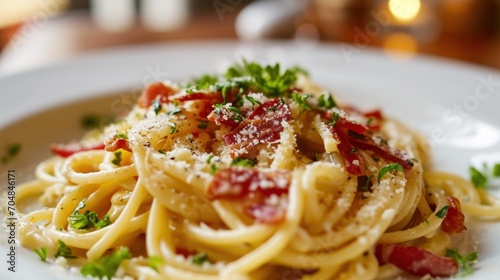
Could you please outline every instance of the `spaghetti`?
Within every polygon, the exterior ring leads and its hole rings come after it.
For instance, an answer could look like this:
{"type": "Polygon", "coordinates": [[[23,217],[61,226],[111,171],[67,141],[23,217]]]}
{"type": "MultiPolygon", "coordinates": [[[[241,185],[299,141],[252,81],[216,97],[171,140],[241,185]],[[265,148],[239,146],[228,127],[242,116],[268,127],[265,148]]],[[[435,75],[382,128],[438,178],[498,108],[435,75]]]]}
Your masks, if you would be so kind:
{"type": "MultiPolygon", "coordinates": [[[[81,259],[96,261],[120,247],[127,247],[132,255],[115,264],[124,275],[145,279],[360,279],[389,278],[405,272],[417,275],[450,276],[459,272],[458,261],[444,255],[447,248],[454,247],[452,236],[463,235],[465,214],[486,217],[500,217],[500,206],[492,197],[457,176],[424,170],[424,165],[428,160],[420,138],[403,125],[382,115],[380,111],[364,112],[336,102],[331,94],[312,84],[300,68],[281,71],[279,65],[263,67],[255,63],[245,62],[230,68],[224,76],[205,76],[185,85],[160,82],[146,86],[137,104],[123,120],[110,125],[91,142],[52,146],[56,156],[41,163],[36,170],[36,180],[25,184],[18,190],[18,202],[30,196],[39,196],[44,208],[22,216],[19,238],[24,246],[33,249],[44,248],[51,257],[63,243],[77,259],[70,264],[79,265],[81,259]]],[[[87,267],[82,273],[99,277],[112,277],[87,267]]]]}

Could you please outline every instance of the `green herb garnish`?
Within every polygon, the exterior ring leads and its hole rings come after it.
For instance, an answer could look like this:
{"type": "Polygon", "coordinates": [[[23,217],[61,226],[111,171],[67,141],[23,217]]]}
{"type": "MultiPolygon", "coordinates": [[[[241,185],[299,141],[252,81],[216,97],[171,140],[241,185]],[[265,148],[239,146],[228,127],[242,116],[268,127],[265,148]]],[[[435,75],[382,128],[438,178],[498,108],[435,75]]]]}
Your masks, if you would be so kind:
{"type": "Polygon", "coordinates": [[[231,166],[251,167],[253,167],[255,164],[256,163],[252,160],[246,158],[242,158],[236,157],[238,158],[234,158],[231,163],[231,166]]]}
{"type": "Polygon", "coordinates": [[[443,206],[435,215],[440,218],[443,219],[445,216],[449,208],[449,206],[447,205],[445,206],[443,206]]]}
{"type": "Polygon", "coordinates": [[[117,136],[117,138],[122,139],[128,139],[128,137],[126,133],[118,133],[117,136]]]}
{"type": "Polygon", "coordinates": [[[46,262],[47,254],[47,248],[43,247],[39,248],[41,249],[33,249],[34,252],[40,257],[41,261],[46,262]]]}
{"type": "Polygon", "coordinates": [[[281,95],[295,83],[297,79],[297,74],[304,72],[299,68],[286,69],[282,74],[279,62],[273,66],[269,65],[264,67],[257,63],[243,60],[243,65],[236,65],[228,69],[225,76],[229,79],[240,78],[250,78],[249,84],[257,91],[263,92],[267,97],[278,97],[281,95]]]}
{"type": "Polygon", "coordinates": [[[331,108],[337,107],[337,105],[332,96],[329,92],[325,98],[325,94],[324,94],[319,97],[318,104],[319,107],[323,107],[329,109],[333,109],[331,108]]]}
{"type": "Polygon", "coordinates": [[[77,229],[90,229],[94,228],[99,229],[103,228],[111,223],[109,215],[105,214],[101,220],[99,220],[96,212],[87,210],[85,213],[81,214],[78,212],[85,207],[85,200],[82,200],[77,207],[73,213],[73,214],[68,217],[68,222],[70,227],[77,229]]]}
{"type": "Polygon", "coordinates": [[[304,110],[312,110],[311,106],[309,104],[308,105],[306,100],[310,97],[312,96],[309,94],[302,95],[297,93],[292,93],[292,99],[304,110]]]}
{"type": "Polygon", "coordinates": [[[10,145],[9,145],[6,150],[6,154],[2,159],[2,161],[4,164],[9,162],[9,160],[10,160],[17,156],[20,152],[22,148],[22,145],[19,143],[14,143],[10,145]]]}
{"type": "Polygon", "coordinates": [[[200,121],[197,127],[197,128],[202,129],[206,129],[208,126],[208,121],[201,120],[203,121],[200,121]]]}
{"type": "Polygon", "coordinates": [[[111,162],[115,165],[119,166],[122,159],[121,157],[122,153],[121,151],[115,151],[114,154],[115,157],[111,162]]]}
{"type": "Polygon", "coordinates": [[[169,115],[171,115],[169,116],[179,114],[181,113],[181,109],[176,109],[172,111],[170,111],[166,114],[169,115]]]}
{"type": "Polygon", "coordinates": [[[154,269],[154,270],[158,272],[158,267],[164,263],[164,259],[158,256],[150,256],[148,259],[148,263],[150,267],[154,269]]]}
{"type": "Polygon", "coordinates": [[[204,264],[203,263],[208,261],[208,257],[206,253],[202,252],[193,256],[192,262],[195,264],[200,265],[204,264]]]}
{"type": "Polygon", "coordinates": [[[470,177],[471,181],[476,188],[482,188],[484,189],[488,180],[488,179],[484,174],[475,168],[471,166],[469,170],[470,174],[470,177]]]}
{"type": "Polygon", "coordinates": [[[174,134],[176,130],[176,123],[175,123],[172,125],[174,126],[170,125],[170,134],[174,134]]]}
{"type": "Polygon", "coordinates": [[[331,124],[334,128],[335,127],[338,120],[340,116],[337,112],[333,112],[332,115],[332,119],[331,124]]]}
{"type": "Polygon", "coordinates": [[[381,168],[378,174],[378,180],[380,183],[381,178],[386,174],[389,172],[395,171],[399,171],[402,172],[403,170],[402,166],[397,163],[391,163],[381,168]]]}
{"type": "Polygon", "coordinates": [[[56,259],[57,257],[72,258],[77,258],[77,257],[72,255],[72,251],[63,241],[59,239],[58,242],[58,247],[57,251],[55,255],[56,259]]]}
{"type": "Polygon", "coordinates": [[[162,110],[162,106],[160,102],[158,101],[160,100],[154,100],[153,104],[152,102],[153,109],[156,115],[158,115],[158,113],[162,110]]]}
{"type": "Polygon", "coordinates": [[[127,247],[121,247],[110,255],[105,256],[101,257],[98,261],[88,263],[83,265],[80,271],[82,275],[86,276],[90,276],[97,277],[100,279],[106,278],[109,280],[115,276],[116,272],[121,264],[124,260],[131,259],[132,256],[127,247]]]}
{"type": "Polygon", "coordinates": [[[500,177],[500,163],[496,163],[493,168],[493,176],[496,177],[500,177]]]}
{"type": "Polygon", "coordinates": [[[254,106],[257,104],[257,105],[261,105],[261,102],[260,102],[256,100],[252,97],[248,95],[246,95],[245,98],[246,99],[254,106]]]}
{"type": "Polygon", "coordinates": [[[445,255],[452,258],[456,261],[460,268],[461,268],[465,271],[461,275],[464,276],[472,274],[473,270],[471,264],[472,263],[477,260],[478,254],[474,251],[466,255],[462,255],[457,248],[452,248],[454,249],[447,248],[446,251],[445,255]]]}

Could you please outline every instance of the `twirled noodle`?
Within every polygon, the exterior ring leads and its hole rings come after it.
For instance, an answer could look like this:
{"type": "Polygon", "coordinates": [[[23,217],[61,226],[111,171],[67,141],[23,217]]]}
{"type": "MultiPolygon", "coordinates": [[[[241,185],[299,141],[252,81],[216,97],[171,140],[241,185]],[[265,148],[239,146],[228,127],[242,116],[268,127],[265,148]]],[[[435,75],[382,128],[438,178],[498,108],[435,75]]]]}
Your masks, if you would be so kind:
{"type": "Polygon", "coordinates": [[[33,196],[39,196],[44,208],[22,216],[18,239],[28,248],[47,248],[50,256],[56,252],[58,241],[64,242],[79,257],[95,260],[119,246],[128,246],[135,256],[121,265],[126,274],[143,279],[366,279],[394,277],[402,271],[390,263],[380,266],[376,246],[401,244],[425,249],[440,256],[444,249],[453,245],[443,225],[444,210],[454,206],[449,196],[457,197],[467,215],[500,218],[500,202],[458,176],[424,170],[427,155],[419,137],[401,124],[377,113],[365,114],[347,106],[337,107],[331,96],[301,76],[276,96],[252,84],[254,80],[245,76],[234,80],[213,81],[214,85],[201,89],[158,82],[146,88],[139,102],[124,120],[107,127],[97,141],[106,141],[106,150],[82,150],[66,157],[57,156],[41,163],[36,170],[37,179],[20,187],[17,196],[19,204],[33,196]],[[111,221],[102,228],[74,226],[73,215],[88,215],[92,212],[103,219],[106,213],[111,221]],[[161,258],[159,266],[151,267],[148,258],[161,258]],[[194,261],[198,254],[205,254],[202,261],[194,261]]]}

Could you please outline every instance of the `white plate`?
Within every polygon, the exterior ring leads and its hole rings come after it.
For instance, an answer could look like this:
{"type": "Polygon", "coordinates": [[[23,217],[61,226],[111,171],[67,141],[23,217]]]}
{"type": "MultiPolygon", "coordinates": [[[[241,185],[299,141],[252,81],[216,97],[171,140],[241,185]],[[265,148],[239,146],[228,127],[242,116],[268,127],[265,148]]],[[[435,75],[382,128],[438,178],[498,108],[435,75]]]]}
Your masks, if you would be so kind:
{"type": "MultiPolygon", "coordinates": [[[[197,42],[193,43],[146,46],[111,50],[80,57],[62,64],[10,76],[0,77],[0,149],[18,141],[23,147],[20,155],[6,165],[1,165],[0,189],[5,190],[7,185],[6,170],[14,168],[18,184],[32,178],[33,169],[39,161],[49,156],[48,143],[67,141],[81,136],[79,121],[82,116],[89,113],[114,114],[124,113],[133,103],[143,84],[160,79],[182,80],[202,73],[219,71],[242,56],[267,62],[281,61],[287,65],[299,64],[309,70],[313,80],[334,91],[343,99],[364,108],[382,107],[386,115],[397,118],[419,131],[432,143],[434,169],[451,171],[465,177],[470,163],[480,164],[484,161],[500,163],[500,75],[497,71],[461,63],[420,56],[402,61],[387,56],[382,52],[366,48],[351,54],[338,45],[273,42],[252,45],[233,42],[197,42]],[[461,114],[454,112],[459,106],[463,108],[461,114]]],[[[23,248],[16,248],[16,274],[8,271],[7,256],[7,234],[2,231],[0,238],[0,279],[67,279],[68,273],[40,262],[35,254],[23,248]]],[[[477,271],[468,279],[495,279],[494,273],[500,273],[500,242],[495,234],[500,231],[500,223],[483,222],[471,229],[474,238],[478,240],[480,259],[477,271]]]]}

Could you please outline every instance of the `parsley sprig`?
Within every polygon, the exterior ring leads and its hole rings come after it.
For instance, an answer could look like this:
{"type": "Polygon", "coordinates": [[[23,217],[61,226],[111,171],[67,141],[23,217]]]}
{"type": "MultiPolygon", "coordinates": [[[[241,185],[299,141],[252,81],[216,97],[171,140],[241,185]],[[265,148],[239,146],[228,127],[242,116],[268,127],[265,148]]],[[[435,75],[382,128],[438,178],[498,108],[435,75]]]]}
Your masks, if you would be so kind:
{"type": "Polygon", "coordinates": [[[492,168],[488,168],[490,167],[485,163],[484,162],[482,170],[480,170],[472,166],[469,169],[470,179],[474,186],[479,189],[485,189],[488,185],[488,184],[491,180],[492,179],[499,178],[500,176],[500,163],[498,163],[494,164],[492,168]]]}
{"type": "Polygon", "coordinates": [[[46,262],[47,256],[47,248],[43,247],[39,248],[41,249],[33,249],[34,252],[40,257],[41,261],[46,262]]]}
{"type": "Polygon", "coordinates": [[[76,256],[72,255],[72,251],[62,240],[58,240],[58,247],[57,251],[55,255],[56,259],[57,257],[72,258],[77,258],[76,256]]]}
{"type": "Polygon", "coordinates": [[[380,183],[381,178],[386,174],[393,171],[398,171],[402,172],[403,170],[402,166],[400,164],[396,163],[391,163],[381,168],[378,174],[378,180],[380,183]]]}
{"type": "Polygon", "coordinates": [[[231,163],[231,166],[251,167],[252,167],[256,164],[255,163],[253,160],[245,158],[241,158],[237,157],[238,158],[234,158],[231,163]]]}
{"type": "Polygon", "coordinates": [[[472,263],[477,260],[478,254],[474,251],[466,255],[462,255],[458,249],[456,248],[447,248],[446,251],[445,255],[452,258],[456,261],[459,266],[459,267],[463,269],[463,274],[462,272],[461,276],[471,275],[473,271],[472,267],[472,263]]]}
{"type": "Polygon", "coordinates": [[[121,247],[110,255],[107,255],[94,262],[86,263],[88,264],[83,265],[80,271],[82,275],[86,276],[90,276],[97,277],[100,279],[106,278],[108,279],[112,279],[118,269],[120,265],[124,260],[131,259],[132,256],[127,247],[121,247]]]}
{"type": "Polygon", "coordinates": [[[293,100],[304,110],[312,110],[312,107],[308,104],[306,100],[312,95],[308,94],[302,95],[298,93],[296,93],[295,92],[291,94],[293,100]]]}
{"type": "Polygon", "coordinates": [[[69,226],[76,229],[100,229],[105,227],[111,223],[110,219],[109,214],[105,214],[101,220],[99,220],[96,212],[87,210],[82,214],[78,213],[81,209],[85,208],[85,200],[82,200],[77,207],[73,213],[73,214],[68,217],[69,226]]]}
{"type": "Polygon", "coordinates": [[[281,71],[281,67],[279,63],[272,65],[263,66],[257,63],[244,60],[242,65],[236,65],[228,69],[225,76],[229,79],[250,77],[250,85],[254,87],[256,91],[260,91],[269,97],[279,97],[297,81],[298,73],[303,73],[304,71],[298,67],[287,69],[283,72],[281,71]]]}

